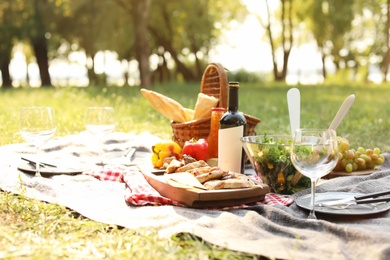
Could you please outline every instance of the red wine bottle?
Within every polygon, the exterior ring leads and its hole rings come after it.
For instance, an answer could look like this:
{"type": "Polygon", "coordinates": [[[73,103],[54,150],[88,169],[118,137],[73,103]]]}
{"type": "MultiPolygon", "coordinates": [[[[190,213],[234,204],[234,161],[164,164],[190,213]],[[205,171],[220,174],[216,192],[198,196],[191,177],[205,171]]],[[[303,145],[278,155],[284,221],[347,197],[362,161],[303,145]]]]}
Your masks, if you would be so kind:
{"type": "Polygon", "coordinates": [[[221,169],[234,172],[244,173],[244,161],[245,153],[242,146],[241,139],[245,134],[247,121],[243,114],[238,109],[238,98],[239,82],[229,82],[229,97],[228,110],[221,118],[219,123],[218,146],[218,165],[221,169]]]}

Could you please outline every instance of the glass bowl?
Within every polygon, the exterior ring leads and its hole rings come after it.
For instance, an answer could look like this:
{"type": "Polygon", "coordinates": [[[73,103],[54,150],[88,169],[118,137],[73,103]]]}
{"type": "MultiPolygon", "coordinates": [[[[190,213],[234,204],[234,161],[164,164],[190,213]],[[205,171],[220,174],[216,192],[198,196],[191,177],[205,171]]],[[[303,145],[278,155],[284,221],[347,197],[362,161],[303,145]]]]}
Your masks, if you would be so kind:
{"type": "Polygon", "coordinates": [[[241,139],[242,145],[249,160],[257,175],[261,178],[263,182],[269,186],[272,192],[280,194],[287,194],[289,195],[299,191],[310,187],[310,179],[304,176],[294,168],[291,162],[290,155],[291,135],[260,135],[258,136],[246,136],[241,139]]]}

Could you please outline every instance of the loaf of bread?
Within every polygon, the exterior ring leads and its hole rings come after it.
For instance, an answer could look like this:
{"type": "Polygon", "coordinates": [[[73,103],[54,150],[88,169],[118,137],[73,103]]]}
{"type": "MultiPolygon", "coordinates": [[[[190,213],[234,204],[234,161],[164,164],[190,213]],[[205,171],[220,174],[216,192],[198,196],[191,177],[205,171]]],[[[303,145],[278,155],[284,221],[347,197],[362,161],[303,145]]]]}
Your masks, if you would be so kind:
{"type": "Polygon", "coordinates": [[[182,123],[188,121],[188,118],[192,117],[193,112],[189,109],[184,108],[181,104],[174,100],[168,97],[157,92],[145,89],[141,89],[141,92],[148,100],[153,107],[169,119],[175,122],[182,123]]]}
{"type": "Polygon", "coordinates": [[[220,100],[212,96],[209,96],[203,93],[199,93],[198,96],[197,101],[195,106],[193,119],[195,120],[203,118],[208,117],[211,115],[211,110],[212,108],[217,106],[219,101],[220,100]]]}

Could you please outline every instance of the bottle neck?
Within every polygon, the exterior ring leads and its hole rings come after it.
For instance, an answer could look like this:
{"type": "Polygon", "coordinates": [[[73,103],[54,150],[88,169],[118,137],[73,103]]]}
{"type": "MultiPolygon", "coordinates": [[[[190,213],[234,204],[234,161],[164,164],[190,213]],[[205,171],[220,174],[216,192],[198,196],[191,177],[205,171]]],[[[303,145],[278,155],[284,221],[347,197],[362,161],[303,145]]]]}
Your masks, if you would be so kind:
{"type": "Polygon", "coordinates": [[[230,87],[229,92],[229,108],[228,106],[229,111],[233,111],[234,112],[238,111],[238,88],[236,87],[230,87]]]}

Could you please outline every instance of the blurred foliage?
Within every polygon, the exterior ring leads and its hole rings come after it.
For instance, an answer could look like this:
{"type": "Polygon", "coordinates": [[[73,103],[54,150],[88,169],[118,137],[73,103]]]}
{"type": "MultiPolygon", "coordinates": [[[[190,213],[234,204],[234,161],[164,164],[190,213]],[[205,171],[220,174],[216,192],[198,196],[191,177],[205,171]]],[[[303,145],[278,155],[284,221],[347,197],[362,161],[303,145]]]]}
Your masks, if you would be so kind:
{"type": "Polygon", "coordinates": [[[229,81],[235,81],[249,83],[264,83],[270,80],[270,74],[254,72],[249,72],[243,69],[239,69],[239,70],[226,73],[228,74],[229,81]]]}
{"type": "MultiPolygon", "coordinates": [[[[198,81],[207,63],[212,62],[209,56],[210,50],[222,41],[225,32],[246,19],[249,14],[256,15],[267,31],[258,37],[269,41],[273,53],[274,75],[286,68],[289,60],[289,51],[295,51],[305,44],[317,43],[323,66],[322,76],[327,80],[329,75],[326,64],[332,64],[340,78],[347,70],[351,81],[367,82],[369,73],[373,66],[379,67],[385,81],[390,61],[389,24],[388,20],[389,6],[386,0],[314,0],[300,1],[280,0],[271,4],[277,8],[268,10],[266,17],[247,9],[241,1],[173,0],[150,0],[151,4],[147,20],[147,46],[153,82],[190,81],[198,81]]],[[[89,84],[107,84],[108,80],[105,74],[98,76],[94,63],[94,59],[99,51],[111,51],[120,65],[125,84],[129,76],[137,79],[137,72],[131,71],[132,61],[136,67],[140,60],[140,51],[136,50],[137,39],[136,35],[137,21],[133,18],[140,1],[115,0],[111,1],[81,0],[0,0],[0,69],[2,73],[3,86],[11,86],[12,79],[8,70],[12,55],[12,49],[17,43],[28,47],[21,48],[25,55],[27,63],[37,62],[44,84],[51,84],[48,65],[56,59],[66,63],[79,62],[88,72],[89,84]],[[86,61],[74,61],[70,56],[75,50],[86,54],[86,61]]],[[[247,75],[242,71],[236,71],[236,76],[245,81],[270,80],[268,75],[247,75]]],[[[259,1],[257,5],[268,5],[269,1],[259,1]]],[[[130,84],[140,84],[136,81],[130,84]]]]}

